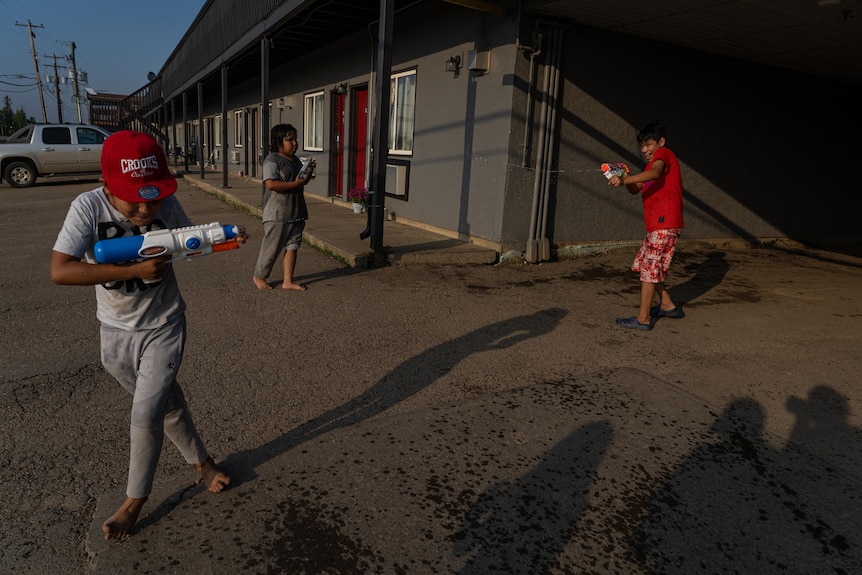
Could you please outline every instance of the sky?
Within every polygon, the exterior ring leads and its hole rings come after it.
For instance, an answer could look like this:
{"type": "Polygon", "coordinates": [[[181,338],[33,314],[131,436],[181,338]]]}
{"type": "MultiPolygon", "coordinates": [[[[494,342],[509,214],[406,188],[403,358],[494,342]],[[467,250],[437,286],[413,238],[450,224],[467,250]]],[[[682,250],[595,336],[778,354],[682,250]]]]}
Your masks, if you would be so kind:
{"type": "MultiPolygon", "coordinates": [[[[158,73],[204,5],[206,0],[149,0],[145,3],[126,0],[88,0],[82,3],[65,0],[0,0],[0,108],[5,96],[10,96],[14,112],[23,107],[27,116],[42,122],[42,113],[35,81],[35,69],[27,26],[28,20],[33,26],[34,39],[48,122],[57,122],[58,109],[53,82],[45,85],[45,75],[54,75],[53,54],[57,56],[58,76],[69,77],[71,42],[76,44],[75,57],[77,70],[87,72],[87,82],[78,84],[83,97],[86,86],[100,93],[128,95],[146,85],[148,72],[158,73]]],[[[72,83],[60,84],[60,97],[64,122],[77,122],[77,114],[72,83]]],[[[87,122],[86,103],[81,103],[82,121],[87,122]]]]}

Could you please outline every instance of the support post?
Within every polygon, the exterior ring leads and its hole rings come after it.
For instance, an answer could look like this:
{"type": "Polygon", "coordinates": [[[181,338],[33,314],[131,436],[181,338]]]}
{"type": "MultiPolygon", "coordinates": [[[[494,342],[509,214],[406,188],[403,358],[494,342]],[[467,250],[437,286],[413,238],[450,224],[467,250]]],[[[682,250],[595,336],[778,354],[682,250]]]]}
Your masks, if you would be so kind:
{"type": "MultiPolygon", "coordinates": [[[[265,158],[269,150],[270,121],[269,116],[269,77],[270,39],[266,37],[261,39],[261,64],[260,75],[261,81],[260,92],[261,106],[259,136],[260,142],[255,142],[255,147],[262,150],[265,158]]],[[[262,180],[261,189],[261,209],[264,209],[263,200],[265,196],[265,184],[262,180]]],[[[255,150],[255,157],[254,161],[258,161],[257,157],[257,150],[255,150]]],[[[259,162],[262,166],[262,157],[259,162]]]]}
{"type": "Polygon", "coordinates": [[[195,154],[198,159],[199,167],[199,174],[202,180],[205,179],[205,163],[203,153],[203,89],[202,82],[198,82],[197,86],[198,108],[198,119],[197,142],[195,149],[195,154]]]}
{"type": "Polygon", "coordinates": [[[171,99],[170,107],[171,119],[170,118],[171,130],[171,138],[170,138],[173,156],[174,158],[174,167],[176,167],[178,161],[177,154],[177,150],[179,146],[177,145],[176,122],[175,98],[171,99]]]}
{"type": "Polygon", "coordinates": [[[226,65],[221,68],[222,120],[220,126],[220,132],[221,152],[223,179],[222,187],[226,189],[230,187],[228,181],[228,165],[227,148],[226,144],[227,140],[227,106],[228,98],[227,94],[228,84],[228,69],[226,65]]]}
{"type": "Polygon", "coordinates": [[[184,90],[182,96],[182,112],[183,134],[183,147],[184,171],[188,173],[189,167],[188,149],[189,147],[189,128],[187,114],[187,94],[184,90]]]}
{"type": "Polygon", "coordinates": [[[375,259],[380,260],[383,256],[383,227],[385,216],[386,165],[388,157],[389,116],[392,49],[394,0],[381,0],[377,50],[377,68],[374,99],[374,114],[373,155],[371,186],[372,195],[370,199],[369,214],[369,229],[365,232],[371,235],[371,247],[375,253],[375,259]]]}

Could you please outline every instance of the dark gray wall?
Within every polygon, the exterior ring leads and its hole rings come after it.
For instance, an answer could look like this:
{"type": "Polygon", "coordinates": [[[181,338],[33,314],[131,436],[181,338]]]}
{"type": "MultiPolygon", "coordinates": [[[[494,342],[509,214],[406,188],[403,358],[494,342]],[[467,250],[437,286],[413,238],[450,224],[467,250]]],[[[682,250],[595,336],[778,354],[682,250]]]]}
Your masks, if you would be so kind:
{"type": "Polygon", "coordinates": [[[559,155],[560,172],[554,203],[553,241],[563,243],[641,238],[643,231],[640,198],[609,187],[596,168],[604,161],[624,161],[639,171],[644,167],[635,138],[638,128],[657,118],[668,124],[668,145],[680,158],[685,191],[686,238],[785,237],[797,239],[858,236],[862,200],[848,177],[862,152],[859,136],[861,90],[857,88],[811,77],[581,27],[573,27],[566,32],[564,104],[559,155]]]}
{"type": "Polygon", "coordinates": [[[507,144],[511,113],[511,72],[517,26],[512,18],[487,14],[445,3],[425,3],[396,20],[394,62],[403,67],[416,66],[417,86],[415,148],[411,161],[410,194],[407,202],[387,198],[387,206],[401,216],[465,235],[497,241],[500,235],[508,156],[507,144]],[[468,52],[475,49],[489,52],[489,70],[483,74],[472,73],[465,66],[468,52]],[[457,75],[445,71],[445,60],[454,54],[461,57],[463,66],[457,75]]]}

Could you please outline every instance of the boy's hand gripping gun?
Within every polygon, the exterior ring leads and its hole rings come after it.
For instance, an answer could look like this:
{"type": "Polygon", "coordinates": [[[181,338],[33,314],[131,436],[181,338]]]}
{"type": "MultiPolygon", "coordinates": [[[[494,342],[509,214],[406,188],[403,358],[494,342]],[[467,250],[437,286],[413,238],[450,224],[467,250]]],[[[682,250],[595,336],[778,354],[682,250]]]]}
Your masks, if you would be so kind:
{"type": "Polygon", "coordinates": [[[238,249],[239,245],[236,238],[240,232],[237,226],[223,226],[216,222],[208,224],[172,229],[154,230],[141,235],[102,240],[94,245],[94,254],[97,262],[103,264],[123,262],[167,255],[172,255],[171,261],[186,260],[216,252],[238,249]]]}
{"type": "Polygon", "coordinates": [[[630,170],[626,164],[621,162],[619,163],[604,163],[600,166],[603,173],[609,181],[612,176],[622,177],[628,174],[630,170]]]}

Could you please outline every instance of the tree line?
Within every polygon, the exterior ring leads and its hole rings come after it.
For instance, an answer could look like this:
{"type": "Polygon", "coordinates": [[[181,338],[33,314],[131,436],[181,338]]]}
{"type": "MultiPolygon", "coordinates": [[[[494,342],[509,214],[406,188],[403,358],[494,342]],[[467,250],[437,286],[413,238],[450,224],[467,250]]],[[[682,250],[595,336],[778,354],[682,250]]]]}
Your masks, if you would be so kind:
{"type": "Polygon", "coordinates": [[[7,94],[3,99],[3,106],[0,110],[0,137],[7,137],[26,125],[36,123],[35,117],[27,117],[24,109],[19,107],[17,111],[13,111],[11,98],[7,94]]]}

